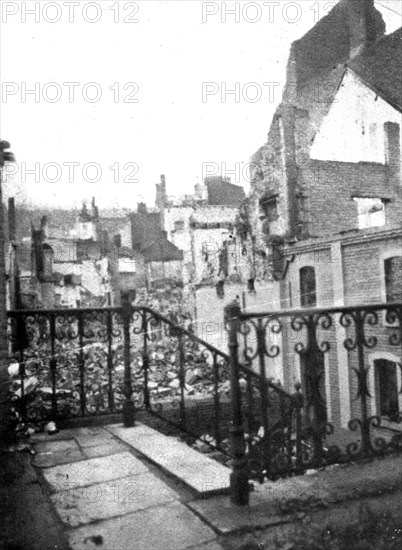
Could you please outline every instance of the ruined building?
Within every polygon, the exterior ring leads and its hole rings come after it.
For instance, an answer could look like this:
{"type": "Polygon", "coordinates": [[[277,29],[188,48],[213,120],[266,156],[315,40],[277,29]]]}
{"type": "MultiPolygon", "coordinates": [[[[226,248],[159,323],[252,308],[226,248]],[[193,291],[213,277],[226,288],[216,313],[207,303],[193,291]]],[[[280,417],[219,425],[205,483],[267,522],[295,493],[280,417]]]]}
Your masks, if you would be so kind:
{"type": "MultiPolygon", "coordinates": [[[[402,28],[388,35],[381,14],[375,9],[373,0],[341,0],[338,4],[304,36],[292,45],[288,63],[287,80],[282,100],[273,118],[266,143],[252,156],[252,179],[249,200],[241,208],[238,232],[248,250],[252,248],[261,260],[255,277],[273,280],[279,296],[274,308],[323,307],[402,301],[402,186],[401,182],[402,28]]],[[[353,367],[342,344],[342,334],[337,334],[337,342],[323,360],[326,399],[330,421],[344,426],[354,413],[356,388],[349,375],[353,367]]],[[[402,395],[395,392],[395,384],[400,388],[401,357],[387,352],[381,343],[388,325],[384,322],[376,352],[367,359],[371,366],[370,376],[377,377],[370,386],[377,392],[372,398],[373,415],[385,409],[384,400],[393,399],[402,412],[402,395]],[[395,383],[392,388],[380,388],[381,368],[386,368],[395,383]]],[[[294,382],[303,378],[304,367],[298,354],[290,354],[283,363],[280,357],[271,362],[272,376],[280,379],[290,391],[294,382]]],[[[261,304],[265,303],[269,297],[261,296],[261,304]]]]}

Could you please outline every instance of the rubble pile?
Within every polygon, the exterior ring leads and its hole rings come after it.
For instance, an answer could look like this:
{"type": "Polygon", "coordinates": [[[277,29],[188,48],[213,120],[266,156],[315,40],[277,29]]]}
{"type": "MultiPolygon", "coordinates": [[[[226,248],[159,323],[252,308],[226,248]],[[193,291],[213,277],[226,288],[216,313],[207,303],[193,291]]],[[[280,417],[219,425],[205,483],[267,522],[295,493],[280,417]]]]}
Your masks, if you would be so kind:
{"type": "MultiPolygon", "coordinates": [[[[29,342],[22,356],[18,355],[8,369],[13,382],[11,388],[16,411],[24,412],[29,421],[33,422],[53,420],[57,417],[66,418],[83,414],[96,414],[121,411],[124,401],[124,350],[122,329],[116,316],[112,337],[106,332],[105,317],[90,316],[85,318],[83,339],[78,337],[77,320],[72,313],[71,318],[61,318],[56,320],[56,336],[52,351],[46,322],[31,321],[29,342]]],[[[196,342],[187,334],[180,336],[171,325],[150,314],[148,321],[149,333],[147,339],[148,391],[152,403],[182,397],[196,399],[212,396],[216,389],[221,396],[229,394],[228,366],[220,355],[215,358],[209,350],[196,342]]],[[[130,353],[133,400],[138,408],[144,403],[145,372],[144,368],[143,335],[137,331],[142,321],[134,316],[131,331],[132,336],[130,353]]],[[[183,310],[180,292],[160,301],[159,307],[167,318],[172,318],[191,332],[191,317],[183,310]]],[[[138,305],[156,306],[154,295],[147,295],[146,305],[139,300],[138,305]]]]}

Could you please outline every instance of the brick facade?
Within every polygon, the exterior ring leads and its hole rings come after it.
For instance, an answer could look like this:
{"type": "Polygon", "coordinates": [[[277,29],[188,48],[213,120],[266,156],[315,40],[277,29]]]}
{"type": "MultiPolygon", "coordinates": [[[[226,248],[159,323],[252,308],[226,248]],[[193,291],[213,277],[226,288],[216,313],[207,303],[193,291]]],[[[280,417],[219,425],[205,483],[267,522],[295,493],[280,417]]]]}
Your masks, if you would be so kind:
{"type": "MultiPolygon", "coordinates": [[[[393,229],[375,229],[361,231],[314,240],[306,240],[287,248],[284,253],[292,259],[282,287],[286,290],[285,307],[300,308],[300,270],[305,266],[311,266],[315,269],[317,296],[317,307],[352,306],[386,302],[384,262],[387,258],[398,256],[402,257],[402,228],[393,229]]],[[[329,417],[332,423],[345,426],[351,417],[359,417],[359,403],[356,399],[357,391],[357,377],[351,374],[358,365],[355,352],[347,352],[343,345],[345,339],[353,335],[352,331],[343,328],[338,325],[335,330],[321,332],[321,337],[330,342],[330,349],[325,355],[326,385],[327,401],[330,411],[329,417]]],[[[375,358],[392,356],[394,362],[401,362],[402,358],[400,348],[390,346],[388,342],[390,331],[382,313],[379,314],[379,324],[372,332],[379,341],[373,350],[365,349],[365,361],[369,366],[375,358]]],[[[292,350],[296,333],[291,334],[292,342],[281,341],[287,350],[286,359],[283,363],[284,377],[291,386],[300,379],[300,357],[292,350]]],[[[372,414],[378,414],[378,395],[373,378],[370,383],[374,398],[370,401],[372,414]]],[[[400,273],[396,276],[402,282],[401,263],[398,263],[400,273]]],[[[370,375],[374,372],[372,367],[370,375]]]]}
{"type": "MultiPolygon", "coordinates": [[[[314,267],[316,280],[315,307],[360,305],[386,301],[384,260],[402,255],[401,127],[400,64],[402,60],[401,29],[390,35],[384,35],[384,24],[372,1],[367,1],[361,12],[359,2],[343,0],[308,33],[292,46],[284,96],[271,123],[267,141],[251,159],[251,183],[248,221],[250,229],[244,240],[245,247],[263,251],[280,301],[278,309],[302,307],[301,268],[314,267]],[[360,210],[371,204],[365,218],[360,210]]],[[[357,393],[357,379],[353,370],[357,365],[356,353],[346,351],[343,344],[349,330],[339,326],[324,333],[331,349],[324,354],[325,388],[328,418],[333,424],[346,427],[349,420],[360,415],[357,393]]],[[[378,414],[379,389],[374,374],[374,360],[382,355],[397,363],[401,362],[400,348],[391,353],[388,345],[389,329],[381,316],[376,332],[378,343],[375,350],[366,350],[365,362],[372,367],[368,378],[374,398],[370,400],[372,414],[378,414]]],[[[300,356],[293,348],[301,334],[285,330],[281,343],[284,388],[292,392],[294,383],[301,379],[300,356]]],[[[393,271],[400,270],[401,262],[394,262],[393,271]]]]}

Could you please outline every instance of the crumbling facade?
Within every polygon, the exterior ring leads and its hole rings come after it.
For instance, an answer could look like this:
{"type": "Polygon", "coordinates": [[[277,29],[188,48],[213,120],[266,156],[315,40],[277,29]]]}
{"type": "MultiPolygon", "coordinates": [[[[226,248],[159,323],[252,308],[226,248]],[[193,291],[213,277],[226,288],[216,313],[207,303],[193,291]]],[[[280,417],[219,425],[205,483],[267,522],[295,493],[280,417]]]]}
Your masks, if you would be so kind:
{"type": "Polygon", "coordinates": [[[187,195],[180,199],[169,197],[166,191],[166,180],[162,175],[161,183],[157,185],[156,206],[161,215],[168,238],[183,252],[183,288],[185,299],[192,313],[194,329],[197,335],[222,350],[227,351],[226,331],[224,325],[224,305],[229,301],[237,299],[249,307],[257,308],[261,301],[267,307],[273,307],[278,298],[270,277],[257,277],[257,273],[264,273],[267,269],[264,263],[265,255],[258,255],[257,247],[246,247],[241,239],[241,215],[247,202],[243,188],[233,184],[227,179],[216,176],[206,178],[203,184],[195,184],[193,195],[187,195]]]}
{"type": "Polygon", "coordinates": [[[134,288],[133,265],[137,265],[134,252],[130,248],[122,246],[119,239],[110,239],[107,231],[103,229],[99,216],[98,209],[93,198],[90,209],[84,204],[77,217],[75,228],[61,234],[50,226],[46,216],[42,217],[39,228],[31,227],[31,237],[21,242],[11,241],[9,268],[9,293],[10,307],[17,309],[36,308],[55,308],[98,307],[119,304],[121,290],[130,290],[134,288]]]}
{"type": "MultiPolygon", "coordinates": [[[[402,28],[386,36],[384,22],[373,1],[341,0],[335,8],[303,37],[292,45],[288,66],[287,82],[282,101],[273,118],[267,142],[251,159],[252,179],[249,201],[240,217],[239,233],[247,249],[255,248],[265,257],[266,277],[275,281],[279,297],[276,309],[287,308],[345,306],[378,302],[402,301],[402,221],[401,132],[402,88],[400,67],[402,60],[402,28]]],[[[356,391],[350,373],[353,366],[341,344],[343,334],[337,334],[330,353],[325,356],[325,386],[328,420],[343,427],[354,412],[356,391]]],[[[282,377],[286,389],[291,390],[294,383],[303,377],[299,354],[289,353],[282,365],[282,377]]],[[[400,375],[401,356],[389,355],[384,349],[368,360],[373,362],[372,376],[378,377],[381,361],[400,375]]],[[[373,378],[372,387],[377,388],[372,413],[380,414],[379,382],[373,378]]],[[[400,394],[398,407],[402,412],[402,400],[400,394]]],[[[387,328],[385,322],[382,329],[385,335],[387,328]]]]}

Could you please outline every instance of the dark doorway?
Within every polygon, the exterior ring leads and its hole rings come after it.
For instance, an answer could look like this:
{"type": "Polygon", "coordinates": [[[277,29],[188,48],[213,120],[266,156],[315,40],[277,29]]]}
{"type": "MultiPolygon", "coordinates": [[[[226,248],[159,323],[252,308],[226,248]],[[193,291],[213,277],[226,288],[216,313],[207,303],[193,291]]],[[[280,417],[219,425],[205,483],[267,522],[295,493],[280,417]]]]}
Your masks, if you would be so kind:
{"type": "Polygon", "coordinates": [[[399,411],[397,376],[397,363],[384,359],[379,359],[374,362],[376,375],[379,399],[378,400],[380,415],[389,417],[391,419],[398,415],[399,411]]]}
{"type": "Polygon", "coordinates": [[[302,390],[304,397],[307,419],[316,426],[322,425],[327,423],[327,406],[325,380],[325,371],[324,354],[318,350],[308,350],[300,355],[301,377],[302,390]]]}
{"type": "Polygon", "coordinates": [[[307,266],[300,269],[299,275],[300,281],[300,303],[302,307],[316,307],[317,303],[316,290],[316,282],[315,271],[314,267],[307,266]]]}

